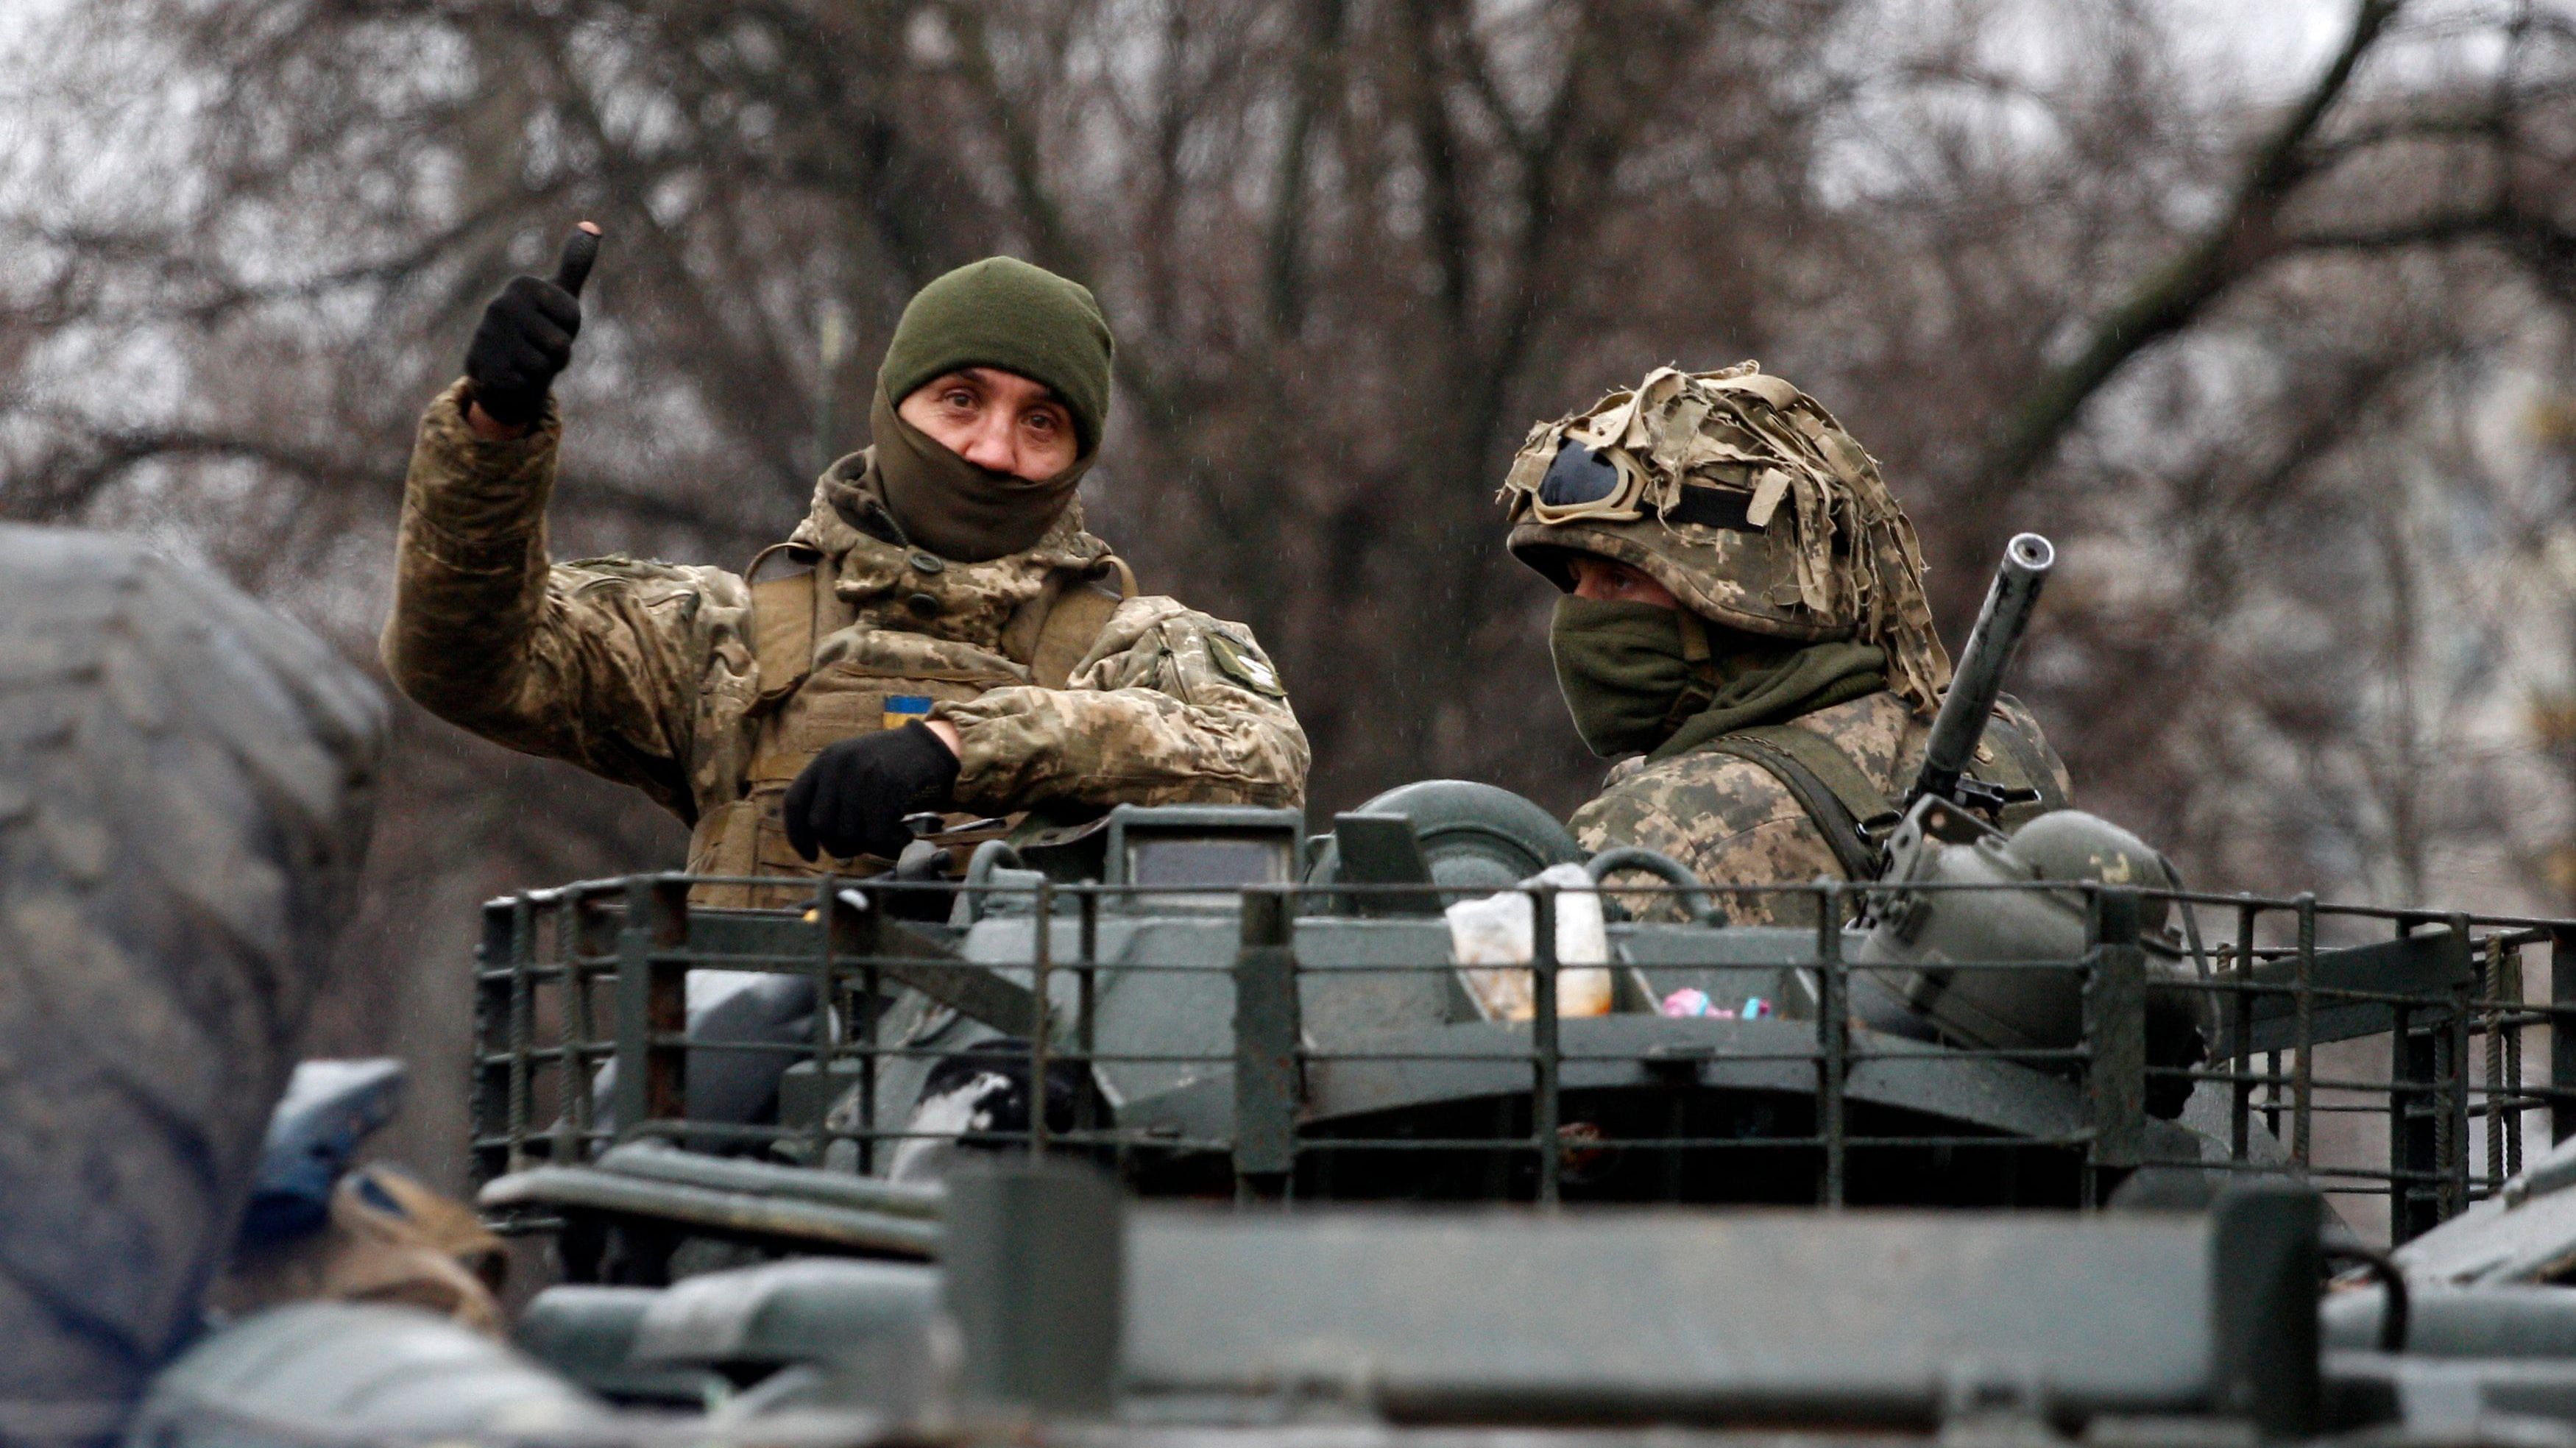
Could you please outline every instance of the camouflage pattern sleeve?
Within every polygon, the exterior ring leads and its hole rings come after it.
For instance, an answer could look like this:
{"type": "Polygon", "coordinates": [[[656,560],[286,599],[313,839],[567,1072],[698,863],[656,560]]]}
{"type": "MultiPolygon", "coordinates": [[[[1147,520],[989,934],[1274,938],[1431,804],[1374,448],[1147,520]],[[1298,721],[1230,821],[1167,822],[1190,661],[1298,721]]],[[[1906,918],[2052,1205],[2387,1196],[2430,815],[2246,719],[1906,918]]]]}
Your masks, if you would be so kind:
{"type": "MultiPolygon", "coordinates": [[[[1733,884],[1799,884],[1843,874],[1827,843],[1789,792],[1766,769],[1732,756],[1696,752],[1626,774],[1568,821],[1579,844],[1592,853],[1623,844],[1653,849],[1676,860],[1712,888],[1733,884]]],[[[1811,924],[1815,912],[1803,897],[1762,894],[1729,894],[1718,888],[1716,898],[1721,915],[1732,924],[1811,924]]],[[[1630,893],[1619,898],[1634,917],[1645,920],[1679,921],[1684,915],[1672,897],[1630,893]]]]}
{"type": "Polygon", "coordinates": [[[549,566],[544,515],[553,480],[560,425],[551,405],[538,427],[524,440],[477,439],[463,421],[461,382],[435,400],[423,418],[406,481],[393,608],[380,647],[392,678],[405,693],[445,720],[519,751],[565,760],[612,780],[637,786],[686,819],[696,814],[692,777],[701,694],[718,673],[748,673],[748,590],[739,578],[719,570],[613,558],[549,566]]]}
{"type": "Polygon", "coordinates": [[[1273,667],[1245,627],[1188,610],[1170,598],[1144,597],[1122,603],[1064,691],[1021,685],[995,689],[970,702],[942,703],[932,712],[960,729],[961,769],[954,795],[962,807],[1004,812],[1051,798],[1093,804],[1223,803],[1291,807],[1303,803],[1309,748],[1273,667]]]}

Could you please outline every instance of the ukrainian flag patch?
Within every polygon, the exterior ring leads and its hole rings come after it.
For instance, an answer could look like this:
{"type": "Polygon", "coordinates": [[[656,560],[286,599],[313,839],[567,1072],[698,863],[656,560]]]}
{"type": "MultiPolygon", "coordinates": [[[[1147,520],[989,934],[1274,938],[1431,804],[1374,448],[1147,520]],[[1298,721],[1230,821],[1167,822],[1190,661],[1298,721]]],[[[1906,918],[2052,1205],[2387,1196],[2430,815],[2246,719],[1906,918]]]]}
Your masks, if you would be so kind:
{"type": "Polygon", "coordinates": [[[927,720],[934,702],[930,696],[906,695],[894,695],[885,700],[882,717],[882,727],[891,730],[927,720]]]}

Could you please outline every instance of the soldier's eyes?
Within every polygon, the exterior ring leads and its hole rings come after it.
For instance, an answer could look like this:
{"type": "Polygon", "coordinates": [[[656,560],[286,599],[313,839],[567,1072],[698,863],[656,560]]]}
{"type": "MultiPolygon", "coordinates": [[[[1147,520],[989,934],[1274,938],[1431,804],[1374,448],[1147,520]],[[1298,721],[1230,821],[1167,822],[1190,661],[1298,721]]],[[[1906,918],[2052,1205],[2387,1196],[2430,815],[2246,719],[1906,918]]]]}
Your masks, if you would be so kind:
{"type": "Polygon", "coordinates": [[[944,405],[960,410],[971,410],[976,404],[975,394],[965,388],[954,388],[942,395],[942,401],[944,405]]]}

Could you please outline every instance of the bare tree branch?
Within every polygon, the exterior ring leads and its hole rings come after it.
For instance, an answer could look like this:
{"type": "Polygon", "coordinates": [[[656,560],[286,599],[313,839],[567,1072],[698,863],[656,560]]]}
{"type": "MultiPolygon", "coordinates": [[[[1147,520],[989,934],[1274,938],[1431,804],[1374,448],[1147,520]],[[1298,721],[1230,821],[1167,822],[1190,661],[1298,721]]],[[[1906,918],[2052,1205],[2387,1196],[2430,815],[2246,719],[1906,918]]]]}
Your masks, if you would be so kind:
{"type": "Polygon", "coordinates": [[[1306,312],[1306,239],[1313,131],[1331,88],[1344,25],[1345,0],[1299,0],[1296,44],[1291,65],[1287,122],[1283,125],[1270,215],[1264,228],[1264,271],[1267,320],[1276,337],[1291,338],[1302,328],[1306,312]]]}
{"type": "Polygon", "coordinates": [[[2205,307],[2281,251],[2276,225],[2280,211],[2317,162],[2308,147],[2319,126],[2344,92],[2360,63],[2400,10],[2404,0],[2359,0],[2346,41],[2311,88],[2256,151],[2221,216],[2179,255],[2144,279],[2121,304],[2095,324],[2077,356],[2035,380],[2005,415],[1975,475],[1988,495],[2012,486],[2042,461],[2077,418],[2087,401],[2138,352],[2189,324],[2205,307]]]}

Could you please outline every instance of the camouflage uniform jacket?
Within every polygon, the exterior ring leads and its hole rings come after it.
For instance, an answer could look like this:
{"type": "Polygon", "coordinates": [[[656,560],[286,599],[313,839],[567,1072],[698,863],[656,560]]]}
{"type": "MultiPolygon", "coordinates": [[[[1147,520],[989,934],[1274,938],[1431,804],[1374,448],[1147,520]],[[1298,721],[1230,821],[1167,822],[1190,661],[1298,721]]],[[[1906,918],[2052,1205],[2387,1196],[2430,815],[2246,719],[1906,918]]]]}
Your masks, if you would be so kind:
{"type": "MultiPolygon", "coordinates": [[[[1601,795],[1576,811],[1569,823],[1580,844],[1592,852],[1623,844],[1652,848],[1677,860],[1711,886],[1797,884],[1845,876],[1822,831],[1781,781],[1764,767],[1734,755],[1701,749],[1651,763],[1640,757],[1614,767],[1601,795]]],[[[1787,721],[1837,744],[1890,799],[1901,799],[1921,761],[1930,725],[1894,693],[1882,691],[1787,721]]],[[[1806,923],[1814,918],[1806,900],[1784,895],[1720,895],[1716,903],[1731,922],[1743,924],[1806,923]]],[[[2072,791],[2066,770],[2021,705],[2006,699],[1996,713],[2038,748],[2061,791],[2072,791]]],[[[1642,914],[1669,918],[1671,908],[1644,896],[1629,903],[1642,914]]],[[[1978,759],[1990,760],[1997,743],[1991,730],[1978,759]]]]}
{"type": "Polygon", "coordinates": [[[1105,562],[1109,547],[1083,531],[1074,508],[1029,551],[978,564],[946,562],[858,531],[818,496],[791,542],[814,567],[815,635],[810,678],[764,679],[753,585],[729,570],[613,557],[550,565],[544,523],[561,426],[552,409],[526,439],[483,441],[465,426],[459,382],[424,414],[406,481],[394,605],[382,643],[388,669],[406,693],[442,718],[517,750],[557,758],[640,789],[698,828],[691,865],[702,868],[726,831],[715,815],[761,813],[758,862],[764,870],[809,871],[776,839],[776,800],[802,764],[831,739],[896,722],[890,695],[925,695],[960,732],[959,808],[1001,814],[1047,800],[1081,804],[1207,802],[1294,806],[1302,800],[1309,748],[1271,666],[1245,628],[1189,610],[1170,598],[1131,597],[1118,604],[1062,689],[1037,687],[1027,659],[1011,657],[1010,625],[1060,576],[1105,562]]]}

